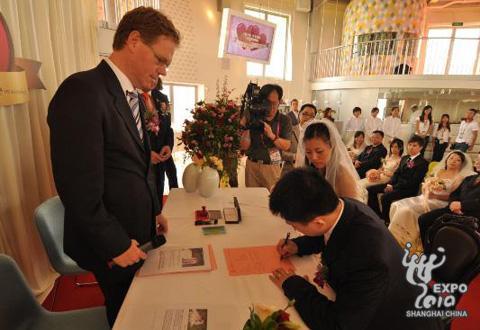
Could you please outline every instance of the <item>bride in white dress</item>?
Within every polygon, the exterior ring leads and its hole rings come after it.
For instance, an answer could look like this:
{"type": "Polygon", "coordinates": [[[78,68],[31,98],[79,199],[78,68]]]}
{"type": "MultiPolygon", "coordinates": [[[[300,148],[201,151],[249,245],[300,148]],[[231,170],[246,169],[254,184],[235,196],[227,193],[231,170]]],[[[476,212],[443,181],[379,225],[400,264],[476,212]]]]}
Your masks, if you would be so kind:
{"type": "Polygon", "coordinates": [[[300,136],[297,152],[297,159],[295,167],[312,166],[320,171],[332,186],[339,197],[346,197],[356,199],[365,203],[367,194],[365,189],[359,184],[360,179],[356,170],[353,165],[347,150],[334,124],[329,119],[313,120],[308,123],[300,136]]]}
{"type": "Polygon", "coordinates": [[[445,156],[439,164],[435,167],[433,177],[427,178],[422,187],[422,194],[419,196],[403,199],[393,203],[390,210],[390,217],[391,221],[389,227],[390,231],[403,248],[408,241],[412,244],[411,252],[419,253],[423,251],[418,221],[420,215],[429,211],[447,206],[450,193],[457,188],[465,177],[474,174],[471,158],[460,151],[452,151],[445,156]]]}

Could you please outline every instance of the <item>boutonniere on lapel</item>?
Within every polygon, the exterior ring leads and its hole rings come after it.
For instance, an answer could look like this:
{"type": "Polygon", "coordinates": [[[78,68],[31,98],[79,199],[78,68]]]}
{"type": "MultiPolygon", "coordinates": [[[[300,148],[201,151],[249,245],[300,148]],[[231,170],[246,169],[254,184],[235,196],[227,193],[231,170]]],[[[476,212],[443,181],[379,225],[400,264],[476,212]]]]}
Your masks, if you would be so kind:
{"type": "Polygon", "coordinates": [[[156,110],[150,111],[147,110],[145,113],[145,124],[147,131],[154,133],[157,136],[160,129],[160,122],[158,113],[156,110]]]}
{"type": "Polygon", "coordinates": [[[316,284],[322,288],[324,288],[325,285],[328,280],[328,267],[320,262],[317,266],[317,271],[313,280],[316,284]]]}
{"type": "Polygon", "coordinates": [[[407,167],[411,169],[412,168],[415,166],[414,161],[415,160],[409,159],[407,162],[407,167]]]}

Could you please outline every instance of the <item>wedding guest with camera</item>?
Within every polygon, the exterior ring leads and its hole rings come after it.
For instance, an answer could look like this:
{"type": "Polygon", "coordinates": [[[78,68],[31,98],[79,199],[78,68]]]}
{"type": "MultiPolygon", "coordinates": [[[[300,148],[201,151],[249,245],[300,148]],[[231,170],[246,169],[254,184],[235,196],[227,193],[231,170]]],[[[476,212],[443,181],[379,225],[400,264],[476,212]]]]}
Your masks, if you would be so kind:
{"type": "Polygon", "coordinates": [[[287,116],[279,112],[278,108],[283,95],[283,90],[279,85],[267,84],[260,89],[260,94],[261,98],[268,101],[269,107],[261,120],[259,125],[251,126],[252,116],[247,109],[240,123],[246,128],[242,134],[240,145],[241,150],[246,151],[247,158],[245,173],[245,183],[247,187],[264,187],[270,190],[280,177],[282,169],[282,161],[281,152],[289,150],[291,142],[291,134],[292,128],[290,120],[287,116]]]}
{"type": "Polygon", "coordinates": [[[459,215],[472,216],[480,220],[480,154],[478,154],[475,163],[475,169],[477,174],[466,177],[458,188],[451,193],[448,200],[448,204],[445,208],[436,209],[422,215],[418,218],[418,222],[422,243],[425,244],[427,236],[428,230],[435,222],[439,217],[445,214],[455,214],[459,215]]]}
{"type": "Polygon", "coordinates": [[[415,135],[409,140],[407,148],[408,150],[408,155],[404,156],[401,161],[399,166],[388,183],[371,186],[367,188],[368,192],[368,204],[381,218],[385,220],[387,224],[390,222],[389,216],[391,204],[396,201],[408,197],[417,196],[420,185],[423,180],[428,169],[428,163],[421,154],[424,142],[421,137],[415,135]],[[378,194],[382,194],[381,201],[382,210],[381,211],[378,199],[378,194]]]}
{"type": "Polygon", "coordinates": [[[354,165],[361,179],[365,178],[366,172],[372,169],[377,169],[381,167],[382,161],[387,155],[387,150],[383,144],[384,133],[378,130],[371,133],[371,145],[367,146],[363,152],[359,155],[357,159],[354,163],[354,165]]]}
{"type": "Polygon", "coordinates": [[[151,165],[151,148],[144,120],[144,106],[136,90],[150,90],[156,86],[159,75],[166,75],[176,49],[180,42],[179,32],[167,17],[153,8],[138,7],[126,13],[119,23],[114,36],[112,54],[94,69],[73,74],[62,83],[50,102],[48,116],[50,135],[52,167],[56,188],[65,208],[64,229],[64,250],[80,267],[93,272],[104,295],[108,321],[112,327],[133,278],[147,256],[138,246],[152,240],[158,232],[167,232],[167,221],[160,213],[154,174],[151,165]]]}
{"type": "Polygon", "coordinates": [[[321,253],[321,261],[312,283],[309,276],[300,276],[291,271],[276,269],[270,276],[271,281],[282,290],[289,299],[294,300],[294,306],[309,329],[314,329],[415,330],[442,329],[440,320],[436,318],[407,318],[406,311],[414,308],[417,296],[421,294],[420,288],[412,285],[406,280],[406,268],[401,264],[404,253],[377,215],[364,204],[349,198],[339,198],[332,187],[317,170],[309,168],[294,170],[286,174],[277,184],[271,193],[269,205],[272,213],[281,217],[296,230],[305,235],[286,241],[282,238],[277,245],[277,250],[281,257],[303,256],[321,253]]]}

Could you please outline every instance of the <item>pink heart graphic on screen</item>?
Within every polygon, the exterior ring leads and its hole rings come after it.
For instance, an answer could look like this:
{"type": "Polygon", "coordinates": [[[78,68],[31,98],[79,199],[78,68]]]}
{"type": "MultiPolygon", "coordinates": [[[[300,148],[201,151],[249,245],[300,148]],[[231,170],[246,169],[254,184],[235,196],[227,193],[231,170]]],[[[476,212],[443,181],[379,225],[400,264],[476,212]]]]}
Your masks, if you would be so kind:
{"type": "Polygon", "coordinates": [[[236,30],[238,39],[243,42],[249,43],[252,44],[256,44],[265,45],[267,42],[267,38],[265,34],[264,33],[260,33],[260,28],[256,25],[254,24],[247,27],[244,23],[240,23],[239,25],[238,23],[236,30]]]}

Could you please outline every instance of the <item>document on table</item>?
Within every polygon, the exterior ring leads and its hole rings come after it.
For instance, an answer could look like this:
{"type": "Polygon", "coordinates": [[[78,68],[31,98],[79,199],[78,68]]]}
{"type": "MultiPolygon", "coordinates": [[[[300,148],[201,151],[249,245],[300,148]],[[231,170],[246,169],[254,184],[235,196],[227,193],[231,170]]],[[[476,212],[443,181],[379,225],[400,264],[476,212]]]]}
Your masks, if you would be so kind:
{"type": "Polygon", "coordinates": [[[235,248],[224,248],[224,254],[230,277],[231,276],[262,274],[267,274],[278,268],[283,268],[287,270],[295,270],[295,268],[289,259],[281,260],[275,246],[261,246],[257,247],[235,248]]]}
{"type": "Polygon", "coordinates": [[[159,313],[160,318],[156,320],[155,325],[155,329],[162,330],[208,330],[208,310],[205,308],[196,308],[176,308],[166,309],[159,313]]]}
{"type": "Polygon", "coordinates": [[[210,246],[204,245],[206,246],[172,247],[162,247],[149,251],[147,255],[147,258],[139,272],[139,276],[147,276],[172,273],[187,272],[210,271],[213,269],[212,264],[213,253],[210,246]]]}

